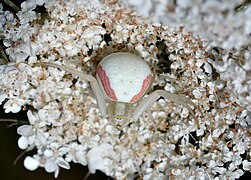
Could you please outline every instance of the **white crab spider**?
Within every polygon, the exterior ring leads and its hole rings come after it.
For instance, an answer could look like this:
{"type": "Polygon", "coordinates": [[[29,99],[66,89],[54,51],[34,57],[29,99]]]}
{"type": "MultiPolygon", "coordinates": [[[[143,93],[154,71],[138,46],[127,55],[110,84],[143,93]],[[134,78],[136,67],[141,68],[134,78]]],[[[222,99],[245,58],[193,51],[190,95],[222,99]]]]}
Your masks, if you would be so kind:
{"type": "Polygon", "coordinates": [[[62,65],[46,62],[40,62],[35,65],[42,65],[56,67],[66,71],[84,80],[89,81],[92,89],[97,100],[101,116],[105,118],[107,117],[107,110],[108,112],[108,119],[115,127],[120,128],[125,125],[130,119],[137,120],[142,114],[146,110],[159,98],[163,97],[174,102],[182,105],[188,108],[193,117],[195,118],[193,111],[189,105],[196,106],[193,102],[182,95],[179,95],[167,92],[164,90],[156,90],[142,100],[136,107],[132,105],[136,103],[146,94],[153,81],[153,74],[148,64],[140,57],[130,53],[122,52],[117,52],[109,55],[102,59],[102,61],[97,65],[96,75],[97,79],[92,76],[62,65]]]}

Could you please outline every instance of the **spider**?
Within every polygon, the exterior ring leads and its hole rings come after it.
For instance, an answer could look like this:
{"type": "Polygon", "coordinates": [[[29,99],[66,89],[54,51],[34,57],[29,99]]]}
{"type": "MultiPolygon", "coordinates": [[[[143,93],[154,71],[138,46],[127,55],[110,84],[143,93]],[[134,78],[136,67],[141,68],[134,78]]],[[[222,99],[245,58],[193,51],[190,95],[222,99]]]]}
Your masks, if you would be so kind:
{"type": "MultiPolygon", "coordinates": [[[[82,72],[69,67],[48,62],[41,62],[35,63],[35,66],[48,66],[58,68],[77,76],[84,80],[89,81],[93,92],[96,98],[101,116],[108,119],[113,126],[119,129],[127,125],[129,120],[137,120],[142,114],[145,111],[157,100],[161,97],[163,97],[178,104],[182,105],[188,109],[193,117],[197,121],[193,112],[193,111],[189,105],[196,106],[192,101],[184,96],[168,92],[164,90],[156,90],[144,98],[143,98],[150,88],[152,84],[154,77],[150,67],[141,57],[127,52],[117,52],[104,57],[98,65],[96,71],[96,78],[82,72]],[[142,99],[141,103],[137,103],[142,99]],[[136,106],[133,104],[139,104],[136,106]]],[[[198,122],[196,122],[196,123],[198,127],[198,122]]]]}

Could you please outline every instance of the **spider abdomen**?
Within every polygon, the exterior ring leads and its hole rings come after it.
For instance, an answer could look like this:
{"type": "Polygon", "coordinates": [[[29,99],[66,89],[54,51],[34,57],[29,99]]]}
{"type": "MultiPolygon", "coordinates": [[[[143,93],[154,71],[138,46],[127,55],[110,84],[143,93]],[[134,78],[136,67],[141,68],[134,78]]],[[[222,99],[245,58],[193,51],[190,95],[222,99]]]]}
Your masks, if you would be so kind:
{"type": "Polygon", "coordinates": [[[129,103],[134,103],[140,99],[144,95],[148,88],[151,84],[152,78],[152,74],[151,70],[149,66],[143,59],[138,56],[134,55],[130,53],[118,52],[120,53],[114,53],[105,57],[99,64],[96,72],[98,81],[101,87],[106,94],[111,100],[129,103]]]}

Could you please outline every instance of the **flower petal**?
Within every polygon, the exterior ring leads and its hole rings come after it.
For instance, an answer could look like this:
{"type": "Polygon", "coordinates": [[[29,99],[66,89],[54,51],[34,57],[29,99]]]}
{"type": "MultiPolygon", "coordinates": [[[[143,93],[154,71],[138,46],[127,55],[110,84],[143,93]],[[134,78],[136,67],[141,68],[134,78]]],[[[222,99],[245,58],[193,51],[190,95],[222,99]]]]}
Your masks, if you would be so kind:
{"type": "Polygon", "coordinates": [[[70,167],[69,163],[62,158],[58,158],[57,160],[57,164],[61,167],[66,169],[70,169],[70,167]]]}
{"type": "Polygon", "coordinates": [[[30,124],[34,124],[37,119],[36,118],[32,112],[33,111],[28,110],[27,115],[27,116],[29,120],[30,124]]]}
{"type": "Polygon", "coordinates": [[[54,177],[57,178],[59,174],[59,167],[57,165],[56,168],[54,172],[54,177]]]}
{"type": "Polygon", "coordinates": [[[39,161],[29,156],[27,156],[24,160],[24,167],[29,170],[32,171],[36,170],[39,166],[39,161]]]}
{"type": "Polygon", "coordinates": [[[24,125],[19,127],[18,126],[17,133],[23,136],[28,137],[34,135],[35,132],[34,131],[32,126],[30,125],[24,125]]]}
{"type": "Polygon", "coordinates": [[[26,149],[28,146],[28,139],[26,137],[22,136],[18,139],[18,147],[21,149],[26,149]]]}
{"type": "Polygon", "coordinates": [[[57,166],[57,164],[55,163],[56,162],[50,159],[46,161],[45,166],[45,170],[49,173],[54,172],[56,170],[57,166]]]}

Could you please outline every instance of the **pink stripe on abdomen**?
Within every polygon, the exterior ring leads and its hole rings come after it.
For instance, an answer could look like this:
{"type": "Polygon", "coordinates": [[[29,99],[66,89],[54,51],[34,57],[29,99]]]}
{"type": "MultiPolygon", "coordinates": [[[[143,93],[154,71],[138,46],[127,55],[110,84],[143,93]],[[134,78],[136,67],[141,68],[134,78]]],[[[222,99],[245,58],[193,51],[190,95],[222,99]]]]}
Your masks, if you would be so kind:
{"type": "Polygon", "coordinates": [[[106,73],[105,70],[104,71],[101,65],[98,65],[97,69],[96,71],[99,78],[100,79],[105,92],[106,92],[107,96],[112,99],[114,100],[118,100],[117,99],[116,95],[114,91],[111,87],[110,83],[109,78],[106,73]]]}
{"type": "Polygon", "coordinates": [[[145,93],[149,86],[151,82],[152,78],[151,74],[150,76],[149,74],[144,80],[140,91],[137,95],[133,96],[133,98],[129,101],[132,103],[134,103],[145,93]]]}

